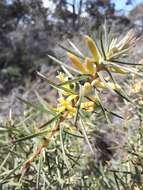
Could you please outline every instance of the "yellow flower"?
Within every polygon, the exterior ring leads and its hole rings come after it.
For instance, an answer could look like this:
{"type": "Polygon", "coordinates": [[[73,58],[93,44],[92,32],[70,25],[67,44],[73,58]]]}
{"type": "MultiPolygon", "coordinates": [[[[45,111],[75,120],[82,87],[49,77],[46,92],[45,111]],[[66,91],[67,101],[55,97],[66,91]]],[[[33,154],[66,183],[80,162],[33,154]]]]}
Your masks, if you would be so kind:
{"type": "Polygon", "coordinates": [[[94,102],[90,101],[82,103],[81,102],[80,108],[87,112],[92,112],[94,109],[94,102]]]}
{"type": "Polygon", "coordinates": [[[56,109],[57,112],[59,113],[63,112],[67,112],[68,114],[68,116],[73,116],[76,112],[76,104],[77,100],[76,102],[77,95],[71,95],[66,98],[62,97],[58,99],[58,105],[56,109]],[[74,106],[73,102],[74,100],[76,101],[74,106]]]}
{"type": "Polygon", "coordinates": [[[140,100],[138,101],[139,105],[143,105],[143,100],[140,100]]]}
{"type": "Polygon", "coordinates": [[[133,190],[142,190],[137,186],[135,186],[133,190]]]}
{"type": "Polygon", "coordinates": [[[65,99],[63,98],[65,97],[62,97],[58,99],[60,105],[66,108],[69,104],[69,101],[65,99]]]}
{"type": "Polygon", "coordinates": [[[137,93],[141,91],[142,86],[142,82],[140,81],[139,81],[133,85],[132,90],[133,93],[137,93]]]}
{"type": "MultiPolygon", "coordinates": [[[[59,82],[64,82],[68,81],[68,77],[66,77],[65,78],[64,73],[60,72],[56,77],[57,78],[61,81],[59,82]]],[[[71,95],[71,93],[63,90],[60,90],[63,95],[67,96],[71,95]]],[[[62,85],[65,89],[70,90],[74,90],[70,88],[72,87],[68,84],[64,84],[66,85],[62,85]]]]}
{"type": "MultiPolygon", "coordinates": [[[[77,111],[78,103],[78,96],[76,95],[69,95],[71,96],[66,97],[68,98],[62,97],[58,99],[58,104],[56,109],[54,110],[59,113],[66,112],[68,114],[67,117],[70,118],[75,115],[76,111],[77,111]]],[[[94,101],[81,102],[83,103],[80,104],[80,110],[87,112],[92,112],[95,108],[95,104],[96,103],[92,102],[95,101],[96,100],[95,97],[91,97],[89,98],[94,101]]]]}
{"type": "Polygon", "coordinates": [[[64,73],[60,72],[59,73],[56,77],[57,78],[62,82],[65,82],[65,78],[64,73]]]}
{"type": "Polygon", "coordinates": [[[70,114],[72,114],[76,113],[76,108],[71,106],[70,104],[67,108],[70,114]]]}
{"type": "Polygon", "coordinates": [[[104,89],[108,88],[108,86],[114,90],[118,90],[122,88],[117,84],[112,83],[114,82],[107,82],[107,85],[106,85],[101,81],[99,80],[101,79],[96,79],[92,81],[91,85],[96,87],[99,88],[104,89]]]}

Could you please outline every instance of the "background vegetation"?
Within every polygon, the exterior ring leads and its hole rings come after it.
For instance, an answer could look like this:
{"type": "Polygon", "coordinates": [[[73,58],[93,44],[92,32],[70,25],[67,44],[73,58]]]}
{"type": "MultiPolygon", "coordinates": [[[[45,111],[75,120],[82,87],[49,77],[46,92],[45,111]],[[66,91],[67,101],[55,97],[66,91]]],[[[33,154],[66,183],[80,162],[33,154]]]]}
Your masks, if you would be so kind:
{"type": "MultiPolygon", "coordinates": [[[[138,69],[138,63],[142,64],[142,30],[143,26],[142,13],[143,7],[142,3],[138,5],[126,15],[122,10],[117,11],[114,3],[109,0],[75,0],[71,1],[53,0],[54,8],[50,6],[46,8],[41,0],[11,0],[13,1],[0,0],[0,95],[1,93],[0,109],[0,189],[22,189],[26,190],[35,189],[101,189],[117,190],[128,189],[143,189],[142,176],[142,172],[143,168],[142,163],[143,154],[142,145],[143,141],[142,118],[142,107],[143,103],[142,96],[142,76],[138,76],[134,73],[125,76],[117,75],[115,78],[132,101],[129,103],[125,97],[105,91],[102,95],[104,106],[115,113],[108,113],[110,123],[103,112],[98,110],[96,115],[88,116],[92,124],[87,134],[92,150],[84,135],[77,131],[71,131],[67,130],[68,124],[62,126],[58,134],[53,137],[52,142],[45,147],[30,165],[27,170],[22,170],[23,165],[36,149],[42,140],[44,135],[52,125],[52,121],[53,116],[49,110],[49,103],[56,107],[58,95],[56,90],[52,88],[50,84],[37,75],[37,70],[49,79],[56,83],[57,70],[62,71],[62,69],[56,61],[47,57],[50,55],[65,63],[69,63],[66,53],[70,49],[71,41],[82,51],[89,53],[82,40],[83,35],[87,34],[100,41],[100,32],[105,23],[108,31],[112,31],[114,37],[120,36],[120,40],[130,28],[134,28],[139,39],[134,48],[129,50],[129,56],[118,61],[130,63],[134,63],[133,67],[138,69]],[[67,42],[70,38],[70,44],[67,42]]],[[[127,5],[132,5],[135,1],[126,1],[127,5]]],[[[142,74],[142,65],[139,70],[142,74]]]]}

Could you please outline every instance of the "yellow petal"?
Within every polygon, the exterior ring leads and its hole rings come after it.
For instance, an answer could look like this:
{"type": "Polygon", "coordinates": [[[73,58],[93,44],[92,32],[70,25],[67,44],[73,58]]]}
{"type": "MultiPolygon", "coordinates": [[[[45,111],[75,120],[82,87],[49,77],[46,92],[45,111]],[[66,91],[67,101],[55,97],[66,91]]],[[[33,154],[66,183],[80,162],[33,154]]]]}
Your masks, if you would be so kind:
{"type": "Polygon", "coordinates": [[[92,86],[96,85],[94,86],[100,88],[104,89],[108,88],[109,85],[110,87],[111,88],[114,90],[118,90],[122,88],[117,84],[112,83],[114,82],[110,82],[106,83],[109,84],[106,86],[103,82],[98,79],[95,79],[91,84],[92,86]]]}
{"type": "Polygon", "coordinates": [[[90,83],[89,82],[85,82],[83,86],[83,92],[84,94],[88,94],[91,90],[92,88],[90,83]]]}
{"type": "Polygon", "coordinates": [[[87,112],[92,112],[94,109],[94,102],[90,101],[82,103],[81,102],[81,107],[80,105],[81,109],[82,109],[87,112]]]}
{"type": "Polygon", "coordinates": [[[55,109],[58,113],[64,112],[65,111],[65,107],[64,106],[60,106],[55,109]]]}
{"type": "Polygon", "coordinates": [[[92,38],[87,35],[85,35],[84,38],[89,49],[94,59],[98,64],[99,61],[99,54],[95,43],[92,39],[92,38]]]}
{"type": "Polygon", "coordinates": [[[132,92],[136,93],[140,92],[142,87],[142,83],[140,81],[136,83],[135,83],[132,88],[132,92]]]}
{"type": "Polygon", "coordinates": [[[71,53],[67,53],[69,58],[70,58],[71,62],[73,63],[76,68],[77,69],[81,72],[85,74],[86,72],[86,70],[78,58],[78,57],[71,53]]]}
{"type": "Polygon", "coordinates": [[[142,190],[137,186],[135,186],[133,190],[142,190]]]}
{"type": "Polygon", "coordinates": [[[56,77],[57,78],[62,82],[66,82],[65,81],[64,73],[60,72],[56,77]]]}
{"type": "Polygon", "coordinates": [[[92,75],[95,73],[95,68],[94,70],[93,62],[88,58],[86,58],[85,61],[85,63],[88,73],[92,75]]]}
{"type": "Polygon", "coordinates": [[[77,95],[72,95],[68,96],[67,100],[69,103],[77,97],[77,95]]]}
{"type": "Polygon", "coordinates": [[[59,98],[58,100],[60,105],[65,106],[65,107],[69,105],[69,102],[62,97],[63,98],[59,98]]]}
{"type": "Polygon", "coordinates": [[[70,104],[67,108],[70,113],[76,113],[76,108],[71,106],[70,104]]]}
{"type": "Polygon", "coordinates": [[[105,84],[101,81],[98,79],[96,79],[92,81],[91,85],[99,88],[104,88],[102,89],[106,88],[105,84]]]}

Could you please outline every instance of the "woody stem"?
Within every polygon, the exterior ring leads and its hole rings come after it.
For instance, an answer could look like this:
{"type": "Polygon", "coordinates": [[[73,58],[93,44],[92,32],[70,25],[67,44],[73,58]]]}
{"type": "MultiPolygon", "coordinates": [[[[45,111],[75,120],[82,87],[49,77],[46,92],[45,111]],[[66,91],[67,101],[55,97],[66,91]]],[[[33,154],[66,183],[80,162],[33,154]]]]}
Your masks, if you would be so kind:
{"type": "Polygon", "coordinates": [[[22,170],[24,170],[28,168],[34,160],[40,153],[43,148],[49,143],[51,139],[54,135],[59,129],[60,123],[64,121],[65,117],[60,117],[59,121],[53,126],[52,130],[48,133],[47,137],[45,137],[43,138],[41,143],[40,144],[33,153],[31,157],[23,164],[22,170]]]}

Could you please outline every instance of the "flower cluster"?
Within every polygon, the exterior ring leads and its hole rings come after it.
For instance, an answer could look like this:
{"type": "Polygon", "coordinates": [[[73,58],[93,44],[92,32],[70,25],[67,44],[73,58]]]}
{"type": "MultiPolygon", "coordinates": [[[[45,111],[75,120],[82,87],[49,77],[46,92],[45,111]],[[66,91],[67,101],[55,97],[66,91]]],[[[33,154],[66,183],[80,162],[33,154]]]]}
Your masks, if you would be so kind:
{"type": "MultiPolygon", "coordinates": [[[[123,39],[119,41],[118,39],[114,38],[106,39],[107,35],[101,37],[100,41],[100,45],[89,36],[87,35],[84,36],[85,46],[88,48],[90,55],[86,55],[83,53],[71,42],[70,43],[72,46],[73,50],[67,50],[67,55],[70,62],[70,65],[64,63],[53,57],[50,57],[61,65],[63,72],[59,72],[57,76],[58,84],[51,81],[45,76],[39,73],[39,76],[46,80],[48,83],[50,85],[58,91],[57,105],[50,110],[55,117],[53,118],[40,128],[40,129],[53,122],[54,124],[50,131],[48,135],[44,137],[40,145],[35,151],[30,159],[24,164],[24,168],[27,168],[30,164],[41,151],[43,147],[47,145],[56,132],[60,130],[60,124],[72,125],[81,132],[81,129],[79,129],[78,125],[84,125],[82,119],[88,118],[86,124],[87,128],[90,121],[90,116],[94,113],[99,113],[98,111],[100,110],[108,121],[107,113],[113,114],[118,117],[123,118],[122,117],[111,111],[106,108],[103,103],[101,99],[101,92],[109,90],[127,100],[129,100],[124,91],[116,81],[114,78],[115,74],[125,75],[130,72],[134,74],[138,74],[138,68],[136,68],[136,64],[132,64],[118,60],[118,59],[126,56],[129,49],[134,45],[136,41],[136,37],[134,31],[132,30],[127,33],[123,39]]],[[[90,144],[86,136],[86,132],[82,131],[85,138],[91,149],[92,149],[90,144]]],[[[134,87],[137,92],[140,88],[139,84],[134,87]]],[[[80,127],[83,129],[84,127],[80,127]]]]}
{"type": "MultiPolygon", "coordinates": [[[[64,77],[64,73],[62,73],[60,72],[57,76],[57,77],[60,81],[61,82],[66,83],[63,85],[65,90],[61,90],[59,93],[60,94],[60,98],[58,100],[58,104],[56,109],[54,110],[59,113],[67,112],[69,117],[74,116],[76,112],[79,105],[79,94],[77,94],[74,90],[73,93],[67,92],[66,90],[73,90],[76,84],[69,84],[65,82],[68,82],[68,77],[64,77]]],[[[87,101],[81,102],[80,107],[81,110],[88,112],[92,112],[94,109],[95,105],[93,97],[89,96],[88,98],[92,99],[90,100],[92,101],[87,101]]],[[[85,82],[82,88],[83,93],[87,95],[91,90],[91,86],[89,82],[85,82]]]]}
{"type": "MultiPolygon", "coordinates": [[[[56,112],[61,112],[59,113],[67,112],[69,117],[74,116],[78,109],[85,112],[93,112],[99,104],[99,100],[95,91],[98,92],[109,89],[119,94],[122,90],[119,84],[116,83],[113,77],[112,73],[121,74],[125,74],[130,71],[128,67],[122,67],[117,61],[116,63],[117,58],[121,57],[126,55],[127,51],[135,44],[136,38],[134,30],[130,30],[125,36],[122,40],[118,41],[118,39],[116,38],[111,39],[108,45],[101,44],[102,48],[99,48],[96,42],[90,37],[86,34],[84,37],[85,44],[89,50],[90,56],[85,55],[81,53],[80,54],[70,51],[67,52],[67,55],[71,63],[80,75],[77,76],[75,73],[71,73],[72,79],[66,74],[60,72],[57,77],[61,83],[64,90],[59,90],[59,97],[56,112]],[[86,80],[80,81],[74,80],[78,76],[83,77],[81,76],[86,76],[86,80]],[[81,93],[83,98],[80,100],[81,93]]],[[[77,51],[80,52],[80,50],[77,51]]]]}

